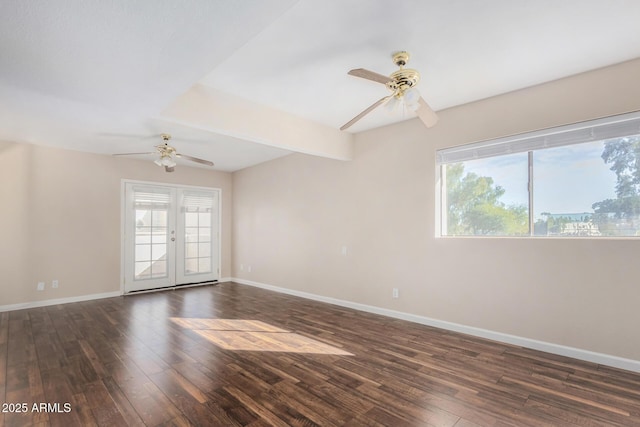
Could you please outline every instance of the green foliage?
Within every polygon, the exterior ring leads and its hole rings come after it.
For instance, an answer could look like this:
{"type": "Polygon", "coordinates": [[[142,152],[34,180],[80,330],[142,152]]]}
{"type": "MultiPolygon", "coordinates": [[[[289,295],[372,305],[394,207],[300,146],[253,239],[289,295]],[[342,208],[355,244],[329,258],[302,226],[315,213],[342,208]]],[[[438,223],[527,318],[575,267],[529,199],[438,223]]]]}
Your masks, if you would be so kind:
{"type": "Polygon", "coordinates": [[[618,219],[623,219],[635,217],[640,215],[640,195],[633,195],[615,199],[607,199],[593,204],[592,206],[597,215],[599,213],[601,218],[603,214],[607,214],[608,217],[612,217],[618,219]]]}
{"type": "Polygon", "coordinates": [[[636,136],[630,137],[616,138],[605,142],[603,152],[601,156],[605,163],[611,164],[610,170],[616,173],[617,179],[616,190],[616,194],[619,199],[627,197],[636,196],[640,195],[640,138],[636,136]]]}
{"type": "Polygon", "coordinates": [[[611,139],[605,142],[603,152],[601,156],[604,162],[611,165],[610,170],[616,174],[616,199],[607,199],[593,204],[594,214],[594,221],[603,235],[632,235],[636,234],[637,225],[635,220],[640,214],[640,136],[635,136],[611,139]]]}
{"type": "Polygon", "coordinates": [[[528,233],[528,208],[523,205],[507,206],[499,200],[506,190],[495,184],[491,177],[483,177],[473,173],[464,173],[464,163],[446,165],[447,215],[447,235],[522,235],[528,233]]]}

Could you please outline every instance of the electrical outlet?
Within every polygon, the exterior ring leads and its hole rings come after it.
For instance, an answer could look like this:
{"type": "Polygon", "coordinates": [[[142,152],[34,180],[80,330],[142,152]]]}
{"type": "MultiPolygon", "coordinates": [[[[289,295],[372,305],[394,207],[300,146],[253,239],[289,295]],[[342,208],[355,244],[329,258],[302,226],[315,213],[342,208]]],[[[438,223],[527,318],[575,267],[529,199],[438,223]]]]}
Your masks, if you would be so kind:
{"type": "Polygon", "coordinates": [[[347,246],[342,246],[341,253],[344,256],[346,256],[348,252],[348,250],[347,246]]]}
{"type": "Polygon", "coordinates": [[[247,267],[247,271],[250,272],[252,271],[252,267],[250,265],[247,267]]]}
{"type": "Polygon", "coordinates": [[[53,280],[52,283],[52,288],[57,289],[59,286],[59,281],[57,280],[53,280]]]}
{"type": "Polygon", "coordinates": [[[242,264],[240,264],[240,271],[244,271],[244,265],[242,264]]]}
{"type": "Polygon", "coordinates": [[[37,286],[37,290],[40,291],[44,291],[45,287],[45,283],[43,282],[38,282],[37,286]]]}
{"type": "Polygon", "coordinates": [[[392,293],[392,297],[395,298],[399,298],[399,289],[397,288],[393,288],[392,293]]]}

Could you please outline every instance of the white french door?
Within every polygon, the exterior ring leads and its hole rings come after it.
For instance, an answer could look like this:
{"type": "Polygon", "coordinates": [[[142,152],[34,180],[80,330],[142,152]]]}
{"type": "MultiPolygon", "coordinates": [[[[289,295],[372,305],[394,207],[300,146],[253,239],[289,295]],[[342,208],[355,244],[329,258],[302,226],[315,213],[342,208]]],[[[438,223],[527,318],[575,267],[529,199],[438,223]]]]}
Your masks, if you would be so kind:
{"type": "Polygon", "coordinates": [[[129,292],[219,280],[219,190],[132,182],[124,182],[124,208],[123,241],[124,267],[123,276],[125,293],[129,292]]]}

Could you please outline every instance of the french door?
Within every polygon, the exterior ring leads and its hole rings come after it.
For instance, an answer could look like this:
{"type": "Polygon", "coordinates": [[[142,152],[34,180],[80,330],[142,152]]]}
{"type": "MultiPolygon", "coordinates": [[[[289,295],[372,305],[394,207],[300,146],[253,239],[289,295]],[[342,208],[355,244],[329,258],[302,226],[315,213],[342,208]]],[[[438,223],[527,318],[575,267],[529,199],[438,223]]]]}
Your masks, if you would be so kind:
{"type": "Polygon", "coordinates": [[[219,190],[132,182],[124,182],[124,208],[123,241],[124,267],[123,276],[125,293],[136,291],[219,280],[219,190]]]}

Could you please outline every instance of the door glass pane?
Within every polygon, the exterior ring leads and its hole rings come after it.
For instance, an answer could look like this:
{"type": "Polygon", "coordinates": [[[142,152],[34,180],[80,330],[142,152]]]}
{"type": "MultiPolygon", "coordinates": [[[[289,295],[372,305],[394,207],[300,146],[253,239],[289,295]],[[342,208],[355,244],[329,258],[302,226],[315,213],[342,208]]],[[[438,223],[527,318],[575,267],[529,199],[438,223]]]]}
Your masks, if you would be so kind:
{"type": "Polygon", "coordinates": [[[145,231],[145,232],[138,230],[137,229],[135,236],[135,244],[150,244],[151,242],[151,236],[149,231],[145,231]]]}
{"type": "Polygon", "coordinates": [[[185,238],[186,242],[193,242],[197,243],[198,241],[198,228],[196,227],[187,227],[185,231],[185,238]]]}
{"type": "Polygon", "coordinates": [[[186,243],[185,246],[185,258],[195,258],[199,256],[198,253],[198,243],[186,243]]]}
{"type": "Polygon", "coordinates": [[[166,259],[167,245],[165,244],[156,244],[152,245],[152,260],[155,261],[162,259],[166,259]]]}
{"type": "Polygon", "coordinates": [[[199,264],[198,262],[199,268],[199,272],[201,273],[210,272],[211,270],[211,259],[209,258],[199,258],[199,264]]]}
{"type": "Polygon", "coordinates": [[[198,250],[198,256],[201,257],[210,257],[211,255],[211,245],[210,241],[205,243],[199,243],[198,250]]]}
{"type": "Polygon", "coordinates": [[[211,225],[211,213],[209,212],[201,212],[198,214],[199,218],[199,226],[206,227],[211,225]]]}
{"type": "Polygon", "coordinates": [[[151,259],[151,245],[136,245],[135,248],[135,259],[139,261],[150,261],[151,259]]]}
{"type": "Polygon", "coordinates": [[[142,280],[167,276],[167,262],[166,264],[168,233],[168,219],[170,203],[170,191],[165,189],[139,188],[133,188],[133,200],[135,211],[134,231],[135,235],[134,252],[134,280],[142,280]]]}
{"type": "Polygon", "coordinates": [[[201,242],[210,242],[211,240],[211,236],[212,232],[210,227],[200,227],[198,237],[198,241],[201,242]]]}
{"type": "Polygon", "coordinates": [[[194,274],[210,273],[212,270],[212,264],[211,257],[212,251],[211,247],[212,237],[212,211],[214,207],[215,199],[215,195],[210,192],[193,190],[195,191],[185,191],[183,201],[184,222],[185,230],[184,256],[185,258],[185,275],[194,274]]]}
{"type": "Polygon", "coordinates": [[[155,278],[166,277],[167,273],[167,262],[164,260],[161,260],[153,262],[151,272],[152,277],[155,278]]]}
{"type": "Polygon", "coordinates": [[[167,242],[167,236],[166,231],[165,233],[159,234],[157,233],[153,235],[153,238],[152,243],[155,244],[166,244],[167,242]]]}
{"type": "Polygon", "coordinates": [[[167,225],[167,212],[164,210],[154,210],[152,213],[152,222],[153,226],[158,227],[166,227],[167,225]]]}
{"type": "Polygon", "coordinates": [[[196,212],[185,212],[185,226],[188,227],[197,227],[198,225],[198,213],[196,212]]]}
{"type": "Polygon", "coordinates": [[[190,259],[185,259],[185,273],[188,274],[193,274],[198,272],[198,260],[197,258],[194,258],[190,259]]]}
{"type": "Polygon", "coordinates": [[[135,265],[135,277],[138,279],[149,278],[151,274],[151,263],[150,261],[146,261],[144,262],[136,262],[135,265]]]}
{"type": "Polygon", "coordinates": [[[150,226],[151,223],[150,218],[150,211],[149,209],[145,209],[139,208],[140,209],[136,209],[135,213],[136,225],[135,223],[136,228],[140,228],[146,226],[150,226]]]}

